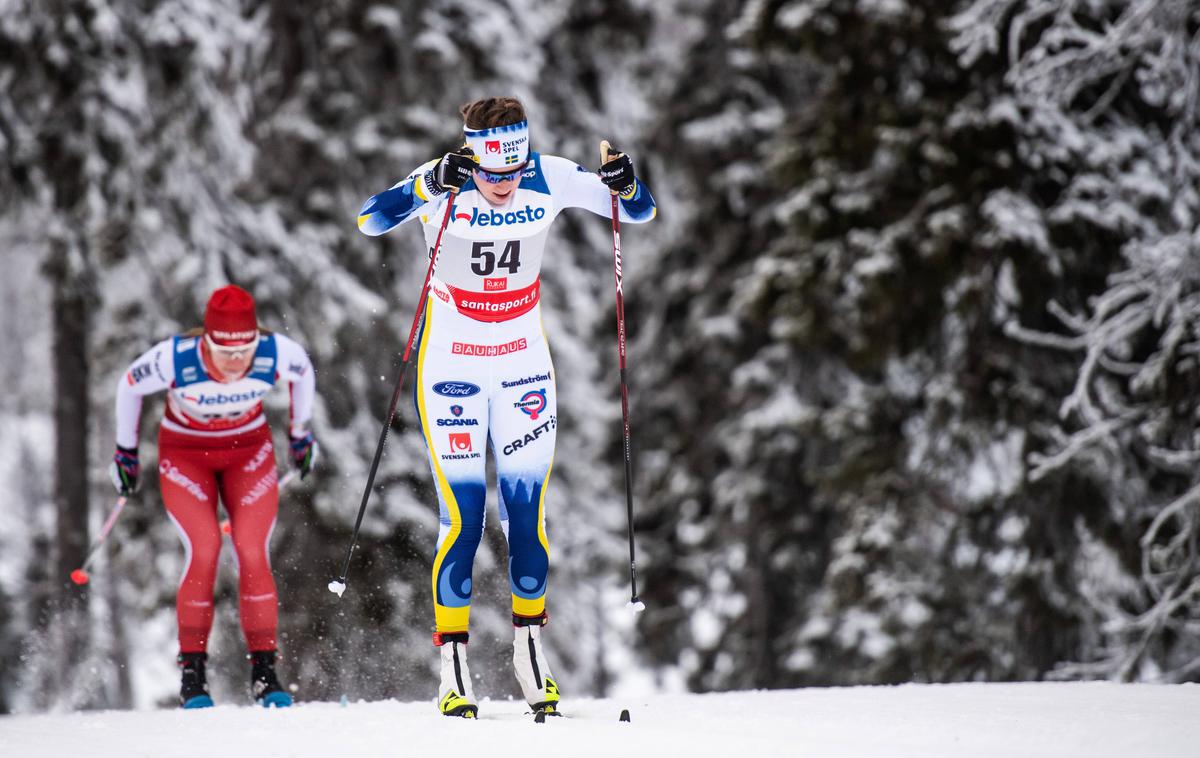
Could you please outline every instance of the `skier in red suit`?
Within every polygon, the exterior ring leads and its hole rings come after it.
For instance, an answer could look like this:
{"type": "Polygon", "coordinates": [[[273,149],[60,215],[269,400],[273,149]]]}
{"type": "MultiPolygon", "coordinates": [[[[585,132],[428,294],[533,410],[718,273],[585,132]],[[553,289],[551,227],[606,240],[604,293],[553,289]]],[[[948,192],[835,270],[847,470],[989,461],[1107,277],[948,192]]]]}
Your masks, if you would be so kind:
{"type": "Polygon", "coordinates": [[[259,328],[252,295],[233,285],[213,291],[205,310],[204,327],[163,340],[134,361],[118,383],[116,398],[116,450],[111,470],[115,486],[123,496],[134,492],[139,478],[138,429],[143,396],[167,390],[166,410],[159,431],[159,483],[167,513],[178,529],[185,548],[185,569],[177,594],[177,613],[182,677],[180,703],[186,709],[212,706],[205,675],[207,643],[213,620],[213,591],[222,539],[217,510],[219,499],[228,513],[239,572],[240,617],[251,659],[251,686],[254,699],[266,707],[289,707],[293,699],[280,684],[274,668],[277,649],[278,603],[268,548],[278,510],[278,485],[272,436],[263,413],[262,399],[277,383],[289,384],[291,456],[302,477],[309,474],[319,449],[309,428],[315,391],[314,371],[305,350],[290,338],[259,328]]]}

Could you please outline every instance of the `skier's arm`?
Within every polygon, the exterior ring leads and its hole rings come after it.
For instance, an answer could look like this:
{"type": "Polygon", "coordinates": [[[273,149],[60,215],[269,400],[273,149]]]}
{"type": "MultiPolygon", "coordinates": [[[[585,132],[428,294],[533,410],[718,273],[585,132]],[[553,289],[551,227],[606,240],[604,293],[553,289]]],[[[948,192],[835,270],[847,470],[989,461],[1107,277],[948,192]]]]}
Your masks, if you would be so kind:
{"type": "Polygon", "coordinates": [[[116,395],[116,443],[118,447],[136,450],[138,446],[138,435],[143,396],[169,389],[174,378],[173,341],[169,339],[159,343],[135,360],[117,382],[116,395]]]}
{"type": "Polygon", "coordinates": [[[367,235],[378,236],[420,215],[416,211],[426,204],[442,197],[447,191],[459,191],[471,177],[471,173],[476,161],[470,148],[464,146],[439,158],[424,164],[395,186],[367,200],[358,217],[358,228],[367,235]]]}
{"type": "MultiPolygon", "coordinates": [[[[611,192],[597,174],[591,172],[569,160],[555,156],[542,156],[542,166],[559,208],[574,207],[583,208],[606,218],[611,215],[611,192]]],[[[632,191],[619,197],[619,217],[622,222],[641,223],[651,221],[656,216],[656,206],[653,196],[643,182],[635,178],[632,191]]]]}
{"type": "Polygon", "coordinates": [[[371,236],[377,236],[387,232],[399,225],[419,216],[416,211],[440,194],[435,184],[434,171],[441,159],[434,159],[417,168],[404,179],[389,189],[373,196],[365,202],[358,216],[358,228],[364,233],[371,236]]]}
{"type": "Polygon", "coordinates": [[[290,395],[289,436],[293,438],[304,437],[308,432],[312,416],[315,393],[315,373],[309,357],[303,347],[293,340],[283,335],[275,334],[277,350],[277,370],[280,380],[288,383],[290,395]]]}

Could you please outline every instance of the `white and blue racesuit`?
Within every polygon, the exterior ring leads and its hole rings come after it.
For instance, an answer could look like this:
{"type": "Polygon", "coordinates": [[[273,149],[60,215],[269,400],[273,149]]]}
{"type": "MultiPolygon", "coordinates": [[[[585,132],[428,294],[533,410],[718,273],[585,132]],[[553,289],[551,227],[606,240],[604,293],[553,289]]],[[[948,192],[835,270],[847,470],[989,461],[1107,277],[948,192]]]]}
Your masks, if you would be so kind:
{"type": "MultiPolygon", "coordinates": [[[[472,588],[472,564],[484,528],[485,450],[490,441],[497,465],[501,522],[508,544],[513,617],[532,618],[544,616],[549,554],[545,525],[545,497],[555,445],[557,413],[554,373],[540,318],[539,275],[551,223],[562,210],[578,206],[606,218],[611,215],[611,194],[599,177],[565,158],[530,152],[518,186],[502,206],[491,206],[470,179],[456,196],[438,192],[432,177],[437,160],[422,165],[395,186],[368,199],[358,218],[360,231],[378,236],[405,222],[420,218],[429,250],[434,246],[448,198],[454,203],[430,287],[418,353],[416,401],[440,503],[440,532],[431,576],[437,633],[467,632],[472,588]]],[[[654,219],[656,206],[648,189],[639,180],[634,191],[620,198],[620,219],[631,224],[654,219]]]]}

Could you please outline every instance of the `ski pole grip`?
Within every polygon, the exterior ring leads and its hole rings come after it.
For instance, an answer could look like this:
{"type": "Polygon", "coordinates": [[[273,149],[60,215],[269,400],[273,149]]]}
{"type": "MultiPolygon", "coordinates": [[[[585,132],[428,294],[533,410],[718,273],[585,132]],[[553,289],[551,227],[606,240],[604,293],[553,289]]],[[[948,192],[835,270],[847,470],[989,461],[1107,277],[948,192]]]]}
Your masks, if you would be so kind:
{"type": "MultiPolygon", "coordinates": [[[[600,141],[601,167],[608,162],[612,149],[611,145],[608,140],[605,139],[600,141]]],[[[618,194],[616,190],[610,190],[610,193],[614,196],[618,194]]]]}

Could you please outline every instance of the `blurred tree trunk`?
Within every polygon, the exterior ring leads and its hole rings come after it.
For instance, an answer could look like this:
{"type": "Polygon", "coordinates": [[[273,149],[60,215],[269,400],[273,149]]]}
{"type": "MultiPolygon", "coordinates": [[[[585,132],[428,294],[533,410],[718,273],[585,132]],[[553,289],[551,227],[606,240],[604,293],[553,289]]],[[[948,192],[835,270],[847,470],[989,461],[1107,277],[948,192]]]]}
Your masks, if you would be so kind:
{"type": "Polygon", "coordinates": [[[54,637],[60,642],[49,670],[58,672],[57,682],[60,687],[73,679],[69,674],[86,656],[90,639],[88,617],[88,591],[67,581],[70,572],[82,565],[88,549],[88,431],[89,421],[87,328],[90,302],[87,272],[71,242],[61,239],[53,239],[45,271],[53,286],[53,346],[55,452],[54,497],[56,517],[52,582],[58,585],[54,637]]]}

